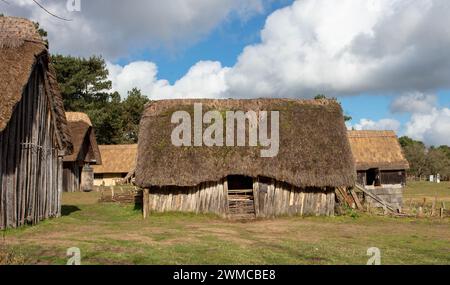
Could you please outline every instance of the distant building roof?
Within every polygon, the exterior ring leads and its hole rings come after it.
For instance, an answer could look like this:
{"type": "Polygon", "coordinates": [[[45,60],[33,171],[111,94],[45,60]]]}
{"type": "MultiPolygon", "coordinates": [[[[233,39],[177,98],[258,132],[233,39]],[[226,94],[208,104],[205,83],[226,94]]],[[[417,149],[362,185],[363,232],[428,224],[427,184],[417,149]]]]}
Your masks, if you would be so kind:
{"type": "Polygon", "coordinates": [[[66,115],[69,128],[72,139],[73,145],[74,150],[72,154],[64,157],[64,162],[91,162],[95,159],[95,164],[101,164],[102,161],[95,134],[91,121],[87,114],[82,113],[78,112],[67,112],[66,115]]]}
{"type": "Polygon", "coordinates": [[[348,135],[357,170],[367,170],[373,168],[378,168],[382,170],[398,170],[409,169],[409,163],[405,158],[396,134],[394,131],[349,131],[348,135]]]}
{"type": "Polygon", "coordinates": [[[99,148],[101,154],[102,160],[102,165],[94,165],[94,173],[98,174],[107,173],[128,173],[134,170],[136,166],[137,150],[137,144],[133,144],[131,145],[100,145],[99,148]]]}

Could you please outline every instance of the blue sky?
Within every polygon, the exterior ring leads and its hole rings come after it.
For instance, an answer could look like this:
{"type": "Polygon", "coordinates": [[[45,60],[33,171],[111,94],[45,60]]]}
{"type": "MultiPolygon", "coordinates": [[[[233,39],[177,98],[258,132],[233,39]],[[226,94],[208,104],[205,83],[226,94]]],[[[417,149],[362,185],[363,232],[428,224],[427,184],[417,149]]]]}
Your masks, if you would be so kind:
{"type": "MultiPolygon", "coordinates": [[[[149,49],[142,53],[117,59],[114,63],[124,66],[135,61],[150,61],[155,63],[158,67],[158,77],[166,79],[172,84],[177,80],[183,77],[189,69],[196,63],[202,60],[209,60],[221,62],[223,66],[231,67],[235,65],[238,57],[246,46],[259,43],[261,42],[260,33],[264,26],[267,18],[272,12],[284,7],[291,5],[293,1],[274,1],[267,5],[263,13],[244,21],[236,17],[232,17],[218,26],[213,30],[203,39],[188,47],[174,50],[162,48],[149,49]]],[[[397,94],[383,95],[383,93],[375,95],[362,92],[360,94],[348,96],[337,96],[342,105],[345,113],[353,118],[351,122],[353,125],[363,119],[369,119],[375,121],[381,120],[385,118],[391,118],[398,121],[403,125],[407,123],[411,118],[411,114],[405,113],[392,112],[391,108],[391,104],[397,94]]],[[[450,107],[450,91],[446,90],[442,90],[435,94],[438,98],[438,105],[445,107],[450,107]]],[[[398,131],[400,136],[404,134],[404,129],[400,128],[398,131]]]]}
{"type": "Polygon", "coordinates": [[[184,46],[175,50],[171,49],[161,48],[148,50],[140,54],[120,58],[114,62],[123,66],[133,61],[142,60],[151,61],[157,64],[159,77],[166,79],[173,84],[176,80],[180,78],[196,63],[201,60],[208,60],[219,61],[225,66],[233,66],[236,62],[237,58],[246,46],[260,42],[260,33],[264,26],[267,16],[277,9],[293,4],[291,0],[283,0],[279,1],[272,1],[266,5],[264,12],[256,15],[246,20],[239,19],[238,17],[234,16],[219,25],[214,29],[207,36],[196,43],[188,47],[184,46]]]}

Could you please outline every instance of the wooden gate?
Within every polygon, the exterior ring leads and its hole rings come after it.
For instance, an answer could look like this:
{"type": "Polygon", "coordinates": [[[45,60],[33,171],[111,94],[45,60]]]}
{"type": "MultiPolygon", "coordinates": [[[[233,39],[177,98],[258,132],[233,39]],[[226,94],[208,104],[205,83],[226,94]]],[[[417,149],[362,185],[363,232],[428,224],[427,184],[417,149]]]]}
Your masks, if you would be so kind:
{"type": "Polygon", "coordinates": [[[253,189],[253,179],[249,177],[237,176],[230,176],[227,178],[228,182],[228,211],[230,218],[241,219],[253,219],[256,217],[255,212],[255,207],[253,189]]]}

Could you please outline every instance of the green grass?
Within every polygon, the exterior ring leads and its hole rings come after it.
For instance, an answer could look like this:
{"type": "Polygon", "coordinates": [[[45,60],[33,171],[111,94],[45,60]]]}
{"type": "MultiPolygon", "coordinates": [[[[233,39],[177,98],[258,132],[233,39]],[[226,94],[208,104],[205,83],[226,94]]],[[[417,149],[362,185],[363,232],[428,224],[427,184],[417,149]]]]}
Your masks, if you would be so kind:
{"type": "Polygon", "coordinates": [[[439,200],[444,201],[450,202],[450,182],[443,182],[439,184],[423,181],[420,182],[408,182],[404,192],[404,197],[405,201],[410,199],[417,200],[422,200],[425,198],[430,201],[436,198],[439,200]]]}
{"type": "Polygon", "coordinates": [[[361,214],[356,217],[343,216],[331,218],[323,217],[298,217],[256,221],[246,223],[229,221],[213,216],[175,213],[151,215],[150,219],[142,220],[141,212],[130,205],[108,204],[98,204],[98,193],[70,193],[63,196],[65,216],[42,222],[36,226],[4,231],[4,246],[24,259],[28,264],[63,264],[67,263],[66,250],[71,247],[80,247],[83,264],[365,264],[368,258],[366,254],[368,247],[378,247],[382,251],[382,264],[450,264],[450,219],[432,219],[388,218],[361,214]]]}

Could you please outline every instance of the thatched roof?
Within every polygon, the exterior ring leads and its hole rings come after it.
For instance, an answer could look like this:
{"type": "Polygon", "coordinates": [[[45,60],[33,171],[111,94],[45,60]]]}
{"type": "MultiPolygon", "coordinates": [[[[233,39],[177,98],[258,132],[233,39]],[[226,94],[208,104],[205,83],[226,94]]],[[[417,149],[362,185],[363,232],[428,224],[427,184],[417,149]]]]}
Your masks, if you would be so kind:
{"type": "Polygon", "coordinates": [[[378,168],[381,170],[398,170],[409,169],[409,165],[403,154],[401,147],[396,134],[394,131],[349,131],[348,135],[357,170],[367,170],[373,168],[378,168]]]}
{"type": "Polygon", "coordinates": [[[49,61],[49,56],[47,48],[41,37],[40,37],[31,21],[25,19],[12,17],[0,17],[0,97],[1,101],[0,108],[0,131],[3,131],[7,126],[17,104],[21,100],[24,89],[27,86],[31,72],[37,68],[42,68],[46,95],[47,95],[51,105],[51,113],[55,119],[55,123],[61,150],[66,150],[66,153],[70,153],[72,148],[70,137],[65,116],[63,103],[54,71],[49,61]]]}
{"type": "Polygon", "coordinates": [[[97,165],[102,163],[100,152],[96,139],[95,134],[91,121],[87,115],[83,113],[77,112],[67,112],[66,115],[70,132],[71,133],[74,149],[72,154],[64,157],[64,162],[91,162],[95,159],[97,165]]]}
{"type": "Polygon", "coordinates": [[[94,166],[94,173],[128,173],[134,170],[136,166],[137,150],[137,143],[132,145],[100,145],[99,148],[101,155],[102,160],[102,164],[94,166]]]}
{"type": "Polygon", "coordinates": [[[277,99],[258,99],[256,100],[179,100],[153,101],[147,105],[140,123],[140,128],[136,174],[136,184],[141,187],[170,185],[175,186],[193,186],[203,182],[219,180],[229,175],[261,176],[276,179],[300,187],[327,187],[350,186],[354,184],[356,174],[347,135],[341,106],[335,100],[299,100],[277,99]],[[203,112],[210,110],[228,111],[247,110],[279,111],[280,119],[280,146],[278,156],[271,158],[261,158],[260,153],[261,147],[174,147],[171,142],[171,133],[175,126],[171,122],[171,115],[176,111],[183,110],[193,114],[193,103],[203,103],[203,112]]]}

